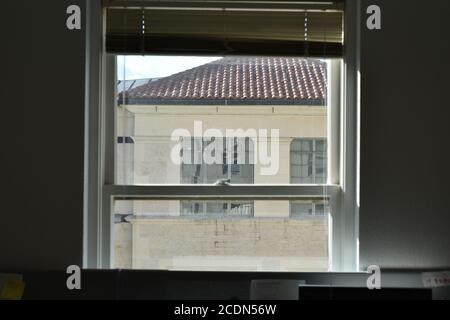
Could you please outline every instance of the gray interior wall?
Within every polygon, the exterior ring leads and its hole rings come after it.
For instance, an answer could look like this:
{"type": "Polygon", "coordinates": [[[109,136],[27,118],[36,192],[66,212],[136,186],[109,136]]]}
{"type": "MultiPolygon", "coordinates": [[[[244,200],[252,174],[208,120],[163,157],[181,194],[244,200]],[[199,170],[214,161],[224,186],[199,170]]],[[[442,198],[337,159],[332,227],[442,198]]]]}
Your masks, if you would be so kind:
{"type": "MultiPolygon", "coordinates": [[[[362,83],[362,115],[360,250],[362,266],[373,264],[395,268],[434,268],[450,266],[450,254],[449,209],[447,200],[450,156],[447,150],[450,127],[447,123],[450,113],[446,97],[448,86],[450,43],[447,36],[450,2],[443,0],[428,2],[401,0],[363,0],[363,9],[370,4],[380,4],[383,11],[383,31],[370,32],[363,28],[361,69],[362,83]]],[[[70,264],[81,264],[82,255],[83,206],[84,76],[84,31],[69,31],[65,29],[65,9],[70,4],[79,4],[83,9],[84,0],[23,1],[4,0],[1,5],[0,34],[2,38],[0,92],[2,109],[0,130],[2,139],[0,166],[2,173],[0,236],[0,270],[60,269],[70,264]]]]}
{"type": "Polygon", "coordinates": [[[419,1],[399,0],[363,0],[363,9],[372,4],[379,4],[382,9],[382,31],[369,31],[365,26],[362,30],[361,63],[361,198],[360,221],[360,251],[361,265],[377,264],[389,268],[437,268],[450,266],[450,207],[449,200],[450,154],[449,150],[450,126],[450,104],[447,96],[450,86],[450,45],[449,30],[450,4],[448,0],[419,1]]]}
{"type": "Polygon", "coordinates": [[[84,135],[84,106],[85,40],[84,31],[70,31],[66,29],[66,8],[73,3],[84,8],[85,0],[22,1],[2,0],[0,6],[0,56],[1,60],[0,77],[0,120],[1,153],[0,160],[2,190],[0,194],[0,270],[13,270],[61,269],[71,264],[82,264],[84,135]]]}

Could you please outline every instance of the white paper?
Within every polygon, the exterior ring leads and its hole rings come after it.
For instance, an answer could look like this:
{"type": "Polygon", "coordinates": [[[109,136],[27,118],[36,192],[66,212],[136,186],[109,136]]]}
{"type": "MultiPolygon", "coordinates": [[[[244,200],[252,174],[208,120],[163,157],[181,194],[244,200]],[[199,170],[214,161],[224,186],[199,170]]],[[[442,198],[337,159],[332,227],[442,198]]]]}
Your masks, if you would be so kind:
{"type": "Polygon", "coordinates": [[[428,288],[439,287],[450,286],[450,271],[446,271],[444,272],[430,272],[422,273],[422,277],[423,285],[428,288]]]}

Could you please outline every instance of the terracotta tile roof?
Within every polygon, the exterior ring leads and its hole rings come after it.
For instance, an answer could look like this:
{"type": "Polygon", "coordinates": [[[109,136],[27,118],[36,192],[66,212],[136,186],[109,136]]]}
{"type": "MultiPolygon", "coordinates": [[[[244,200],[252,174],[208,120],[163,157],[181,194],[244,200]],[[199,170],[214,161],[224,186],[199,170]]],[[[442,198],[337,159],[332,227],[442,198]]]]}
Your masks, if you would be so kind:
{"type": "MultiPolygon", "coordinates": [[[[257,57],[227,57],[179,73],[134,87],[126,93],[127,104],[264,104],[299,104],[322,105],[326,98],[326,62],[316,59],[257,57]]],[[[120,93],[119,102],[123,99],[120,93]]]]}

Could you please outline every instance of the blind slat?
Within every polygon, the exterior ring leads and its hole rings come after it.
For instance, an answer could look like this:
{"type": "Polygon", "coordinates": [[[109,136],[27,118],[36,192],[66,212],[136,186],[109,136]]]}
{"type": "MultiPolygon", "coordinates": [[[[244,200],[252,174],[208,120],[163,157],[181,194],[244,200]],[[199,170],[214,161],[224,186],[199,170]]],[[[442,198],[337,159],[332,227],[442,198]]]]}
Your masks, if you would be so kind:
{"type": "Polygon", "coordinates": [[[271,11],[246,10],[231,8],[219,10],[207,10],[196,8],[187,9],[165,8],[140,9],[120,8],[107,8],[106,48],[108,52],[120,54],[175,54],[179,53],[188,54],[209,54],[226,55],[255,54],[262,55],[266,54],[324,56],[341,56],[343,44],[343,12],[338,10],[328,11],[293,11],[287,10],[271,11]]]}

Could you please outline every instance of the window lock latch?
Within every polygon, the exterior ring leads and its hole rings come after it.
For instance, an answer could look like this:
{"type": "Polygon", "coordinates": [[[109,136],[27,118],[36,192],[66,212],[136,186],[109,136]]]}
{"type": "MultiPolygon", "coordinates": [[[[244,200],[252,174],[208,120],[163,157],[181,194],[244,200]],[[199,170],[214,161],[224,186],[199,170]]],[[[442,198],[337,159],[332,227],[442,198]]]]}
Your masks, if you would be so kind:
{"type": "Polygon", "coordinates": [[[229,186],[231,183],[231,179],[218,179],[215,183],[216,186],[229,186]]]}

